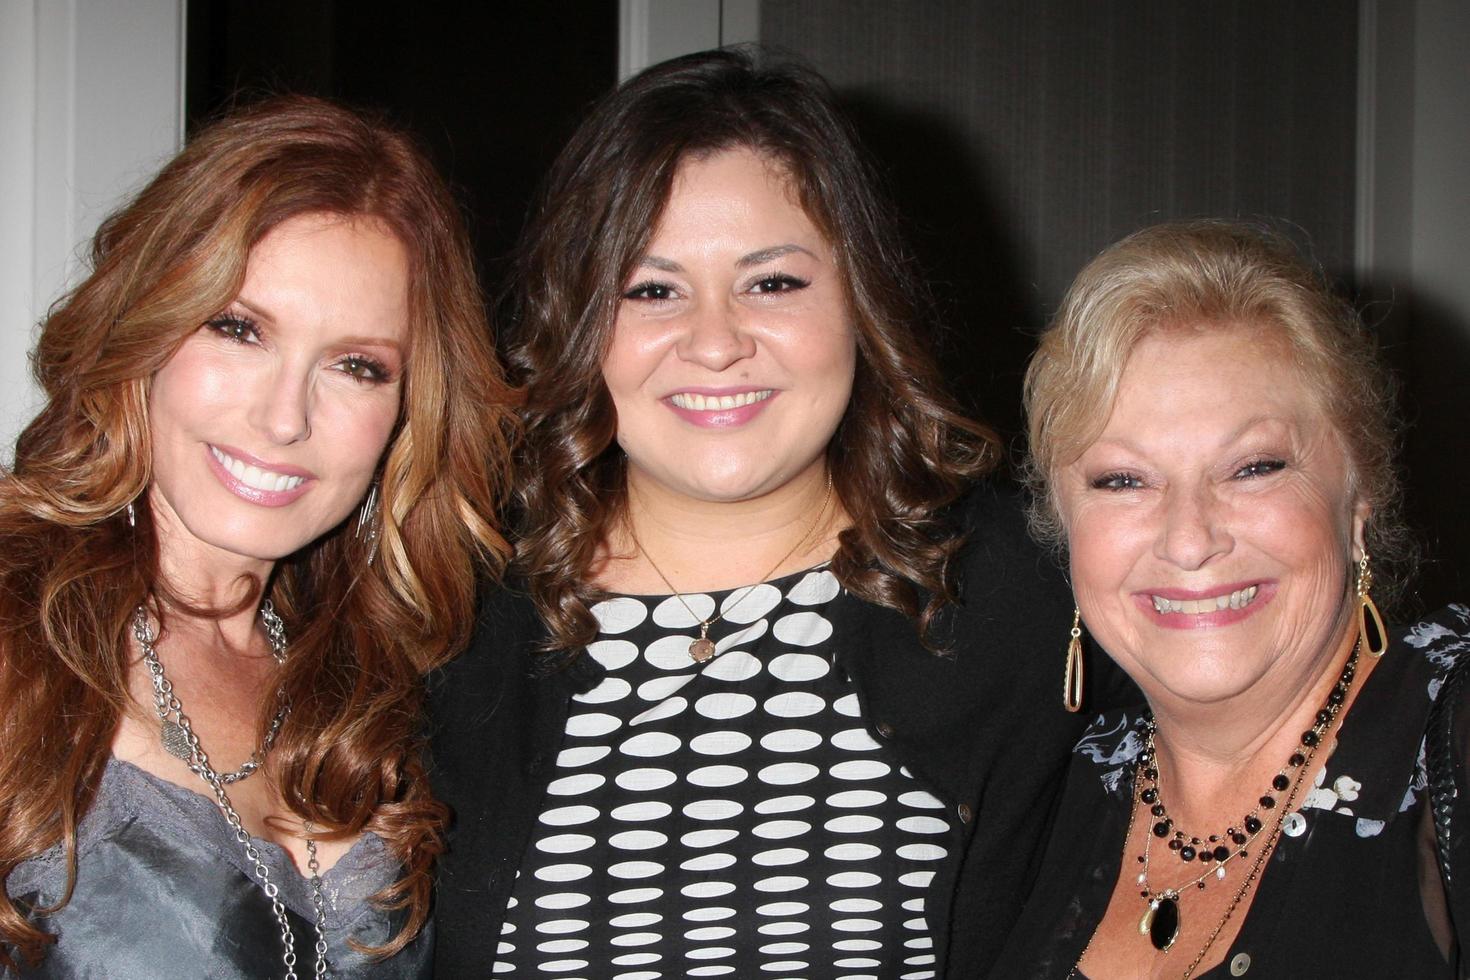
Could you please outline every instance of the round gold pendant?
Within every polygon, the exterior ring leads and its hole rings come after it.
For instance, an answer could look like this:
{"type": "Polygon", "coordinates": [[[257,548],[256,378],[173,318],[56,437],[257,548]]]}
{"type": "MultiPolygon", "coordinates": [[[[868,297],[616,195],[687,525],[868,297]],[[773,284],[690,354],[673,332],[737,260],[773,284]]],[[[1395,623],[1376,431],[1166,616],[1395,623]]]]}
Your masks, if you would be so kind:
{"type": "Polygon", "coordinates": [[[689,654],[692,660],[697,663],[706,663],[714,657],[716,650],[714,642],[704,637],[700,637],[692,641],[689,647],[689,654]]]}

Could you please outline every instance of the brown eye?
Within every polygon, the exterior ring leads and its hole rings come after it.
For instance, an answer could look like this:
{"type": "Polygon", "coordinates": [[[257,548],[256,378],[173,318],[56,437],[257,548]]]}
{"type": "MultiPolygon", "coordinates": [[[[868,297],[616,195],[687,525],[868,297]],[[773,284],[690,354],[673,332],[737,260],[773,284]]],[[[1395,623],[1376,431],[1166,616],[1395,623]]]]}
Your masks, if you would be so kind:
{"type": "Polygon", "coordinates": [[[389,373],[386,367],[377,361],[360,355],[350,355],[339,362],[339,370],[359,381],[381,382],[389,379],[389,373]]]}
{"type": "Polygon", "coordinates": [[[787,274],[782,273],[763,277],[753,284],[752,291],[758,293],[775,293],[792,291],[802,289],[809,285],[809,282],[787,274]]]}
{"type": "Polygon", "coordinates": [[[672,287],[664,283],[650,281],[639,284],[624,292],[623,299],[659,301],[667,300],[673,297],[674,291],[672,287]]]}
{"type": "Polygon", "coordinates": [[[240,343],[259,343],[259,330],[255,323],[247,318],[231,314],[223,314],[206,321],[204,326],[225,338],[240,343]]]}

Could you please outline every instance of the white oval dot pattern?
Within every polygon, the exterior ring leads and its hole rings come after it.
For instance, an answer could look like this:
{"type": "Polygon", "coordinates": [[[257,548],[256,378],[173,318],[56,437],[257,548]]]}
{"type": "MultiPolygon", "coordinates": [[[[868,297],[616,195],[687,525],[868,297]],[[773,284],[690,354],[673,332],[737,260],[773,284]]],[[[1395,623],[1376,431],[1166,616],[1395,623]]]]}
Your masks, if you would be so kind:
{"type": "Polygon", "coordinates": [[[697,615],[726,614],[710,631],[719,655],[701,666],[686,651],[699,627],[675,597],[614,597],[593,607],[601,632],[588,651],[608,672],[600,683],[570,703],[565,739],[507,908],[502,941],[489,973],[498,976],[658,980],[677,977],[798,977],[811,980],[933,976],[932,937],[924,912],[930,883],[956,846],[960,829],[949,808],[913,779],[871,729],[851,684],[834,659],[830,606],[841,590],[831,571],[818,568],[746,590],[683,596],[697,615]]]}

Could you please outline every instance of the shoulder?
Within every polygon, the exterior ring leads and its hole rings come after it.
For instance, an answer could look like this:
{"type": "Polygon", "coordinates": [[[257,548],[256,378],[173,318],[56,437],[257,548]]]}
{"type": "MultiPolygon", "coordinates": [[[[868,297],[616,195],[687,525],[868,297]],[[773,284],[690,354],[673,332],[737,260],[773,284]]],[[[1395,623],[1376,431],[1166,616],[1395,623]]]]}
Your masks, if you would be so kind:
{"type": "Polygon", "coordinates": [[[465,650],[445,665],[430,674],[427,681],[430,716],[437,726],[454,719],[464,710],[482,711],[488,699],[513,693],[527,682],[538,650],[545,633],[532,600],[514,581],[501,584],[485,583],[480,594],[473,633],[465,650]]]}
{"type": "Polygon", "coordinates": [[[1422,657],[1438,670],[1446,670],[1470,653],[1470,605],[1452,604],[1439,611],[1395,632],[1397,641],[1412,653],[1422,657]]]}
{"type": "Polygon", "coordinates": [[[964,535],[964,543],[957,557],[962,606],[969,614],[991,619],[1000,614],[1004,603],[1006,618],[1035,617],[1050,620],[1070,619],[1070,591],[1058,557],[1035,542],[1027,525],[1025,496],[1019,488],[1003,480],[988,480],[974,487],[956,506],[954,513],[964,535]]]}

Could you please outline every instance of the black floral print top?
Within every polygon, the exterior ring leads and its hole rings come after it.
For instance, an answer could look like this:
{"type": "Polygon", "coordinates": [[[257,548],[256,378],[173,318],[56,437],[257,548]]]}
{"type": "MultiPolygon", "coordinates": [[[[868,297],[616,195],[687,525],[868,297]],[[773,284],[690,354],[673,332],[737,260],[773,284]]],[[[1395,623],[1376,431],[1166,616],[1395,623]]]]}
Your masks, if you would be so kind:
{"type": "MultiPolygon", "coordinates": [[[[1367,679],[1302,802],[1284,818],[1283,829],[1240,930],[1220,965],[1201,977],[1453,977],[1458,956],[1444,910],[1446,902],[1426,796],[1426,724],[1445,679],[1460,657],[1470,655],[1470,607],[1455,604],[1410,627],[1395,631],[1391,646],[1367,679]]],[[[1146,714],[1140,709],[1099,715],[1078,743],[1052,837],[1024,912],[993,975],[999,977],[1068,977],[1106,908],[1120,872],[1137,756],[1144,746],[1146,714]]],[[[1461,826],[1470,833],[1470,799],[1462,792],[1455,807],[1467,809],[1461,826]]],[[[1464,889],[1470,872],[1455,880],[1464,889]]],[[[1178,964],[1182,973],[1193,951],[1178,964]]]]}

